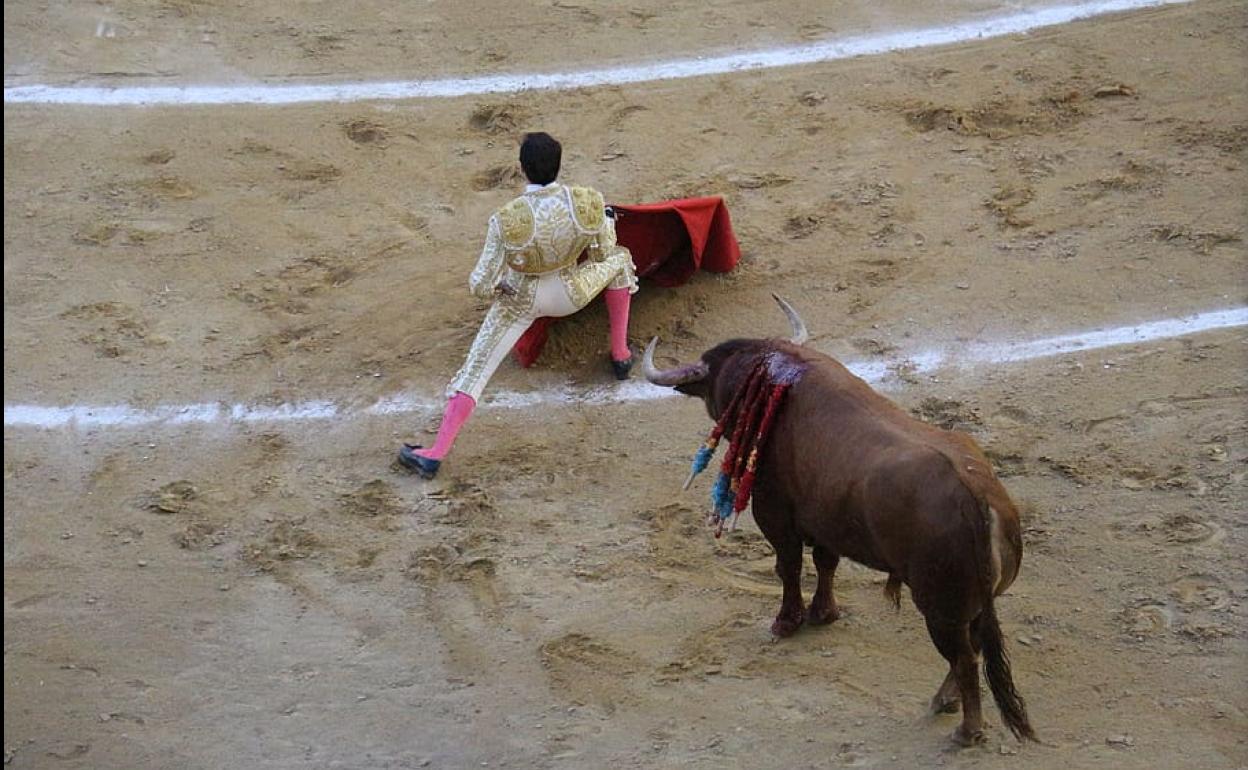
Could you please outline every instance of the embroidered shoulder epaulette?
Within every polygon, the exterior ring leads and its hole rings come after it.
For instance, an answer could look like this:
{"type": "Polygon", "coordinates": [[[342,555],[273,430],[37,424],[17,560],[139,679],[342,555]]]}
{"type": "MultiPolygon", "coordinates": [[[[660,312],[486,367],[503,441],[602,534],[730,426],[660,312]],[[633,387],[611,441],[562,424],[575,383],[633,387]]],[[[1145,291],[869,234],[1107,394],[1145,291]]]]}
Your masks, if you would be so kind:
{"type": "Polygon", "coordinates": [[[499,223],[501,236],[506,246],[513,249],[523,248],[532,242],[535,232],[535,223],[533,210],[528,201],[521,197],[513,200],[501,208],[496,214],[499,223]]]}
{"type": "Polygon", "coordinates": [[[568,188],[573,217],[578,228],[586,234],[597,234],[602,228],[605,216],[604,209],[604,200],[601,193],[591,188],[573,186],[568,188]]]}

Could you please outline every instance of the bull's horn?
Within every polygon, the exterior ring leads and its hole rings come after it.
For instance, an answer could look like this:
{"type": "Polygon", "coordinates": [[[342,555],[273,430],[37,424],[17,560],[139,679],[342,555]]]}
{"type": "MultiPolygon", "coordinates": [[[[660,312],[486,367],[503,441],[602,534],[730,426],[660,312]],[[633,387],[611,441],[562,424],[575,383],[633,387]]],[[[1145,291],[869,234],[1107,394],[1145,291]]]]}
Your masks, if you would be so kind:
{"type": "Polygon", "coordinates": [[[668,387],[674,387],[704,379],[708,373],[708,368],[706,364],[700,361],[695,364],[690,364],[667,370],[658,370],[654,365],[653,357],[658,341],[657,335],[651,341],[645,351],[643,358],[643,370],[645,378],[652,384],[668,387]]]}
{"type": "Polygon", "coordinates": [[[778,295],[773,293],[773,297],[785,314],[790,324],[792,331],[792,336],[790,340],[794,345],[802,345],[810,338],[805,324],[795,309],[787,302],[778,295]]]}

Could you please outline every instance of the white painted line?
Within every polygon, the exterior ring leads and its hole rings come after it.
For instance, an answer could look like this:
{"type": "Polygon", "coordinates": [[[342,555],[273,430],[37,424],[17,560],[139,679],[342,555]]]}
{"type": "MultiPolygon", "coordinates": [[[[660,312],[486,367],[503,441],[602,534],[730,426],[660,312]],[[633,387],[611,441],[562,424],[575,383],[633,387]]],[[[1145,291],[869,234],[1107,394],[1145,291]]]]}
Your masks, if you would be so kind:
{"type": "Polygon", "coordinates": [[[818,63],[875,54],[1006,36],[1113,13],[1185,3],[1191,0],[1091,0],[1084,2],[1022,10],[991,17],[932,27],[850,36],[808,44],[721,55],[689,58],[573,72],[502,74],[450,79],[327,84],[275,83],[225,85],[104,87],[100,86],[5,86],[5,104],[31,103],[102,106],[255,104],[274,105],[314,102],[344,102],[456,97],[535,90],[559,90],[687,78],[818,63]]]}
{"type": "Polygon", "coordinates": [[[1231,308],[1197,315],[1151,322],[1133,326],[1115,328],[1038,340],[1032,342],[1001,345],[978,345],[969,350],[970,357],[984,362],[1007,363],[1127,344],[1185,336],[1204,330],[1248,325],[1248,308],[1231,308]]]}
{"type": "MultiPolygon", "coordinates": [[[[325,399],[275,406],[205,403],[140,409],[119,405],[58,407],[26,404],[4,405],[5,428],[131,428],[201,424],[274,423],[358,419],[368,417],[416,413],[432,413],[441,408],[442,398],[408,394],[389,396],[365,408],[350,408],[325,399]]],[[[1010,363],[1185,336],[1211,330],[1248,326],[1248,306],[1024,342],[1008,342],[922,350],[883,361],[848,362],[846,367],[874,386],[888,386],[898,368],[917,373],[930,373],[942,368],[969,369],[984,365],[1010,363]]],[[[502,392],[483,399],[482,408],[521,409],[574,405],[601,405],[638,402],[673,397],[674,391],[636,380],[582,392],[567,388],[558,391],[502,392]]]]}

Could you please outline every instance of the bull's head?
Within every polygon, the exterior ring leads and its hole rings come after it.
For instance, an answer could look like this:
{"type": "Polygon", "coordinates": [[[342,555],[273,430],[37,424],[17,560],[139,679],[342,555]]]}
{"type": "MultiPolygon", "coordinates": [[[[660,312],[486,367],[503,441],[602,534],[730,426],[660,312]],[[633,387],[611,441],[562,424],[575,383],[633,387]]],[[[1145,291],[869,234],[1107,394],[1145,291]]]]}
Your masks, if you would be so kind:
{"type": "MultiPolygon", "coordinates": [[[[725,406],[724,393],[731,394],[744,372],[725,371],[725,365],[745,354],[747,360],[753,360],[758,353],[775,346],[776,340],[750,339],[736,339],[725,342],[705,352],[696,363],[686,364],[662,371],[655,367],[653,357],[658,341],[656,336],[649,344],[643,357],[643,368],[646,379],[653,384],[672,388],[684,394],[702,398],[712,419],[718,419],[720,410],[725,406]]],[[[772,295],[788,319],[792,332],[789,343],[800,346],[809,339],[806,326],[794,308],[777,295],[772,295]]],[[[729,370],[740,368],[729,366],[729,370]]]]}

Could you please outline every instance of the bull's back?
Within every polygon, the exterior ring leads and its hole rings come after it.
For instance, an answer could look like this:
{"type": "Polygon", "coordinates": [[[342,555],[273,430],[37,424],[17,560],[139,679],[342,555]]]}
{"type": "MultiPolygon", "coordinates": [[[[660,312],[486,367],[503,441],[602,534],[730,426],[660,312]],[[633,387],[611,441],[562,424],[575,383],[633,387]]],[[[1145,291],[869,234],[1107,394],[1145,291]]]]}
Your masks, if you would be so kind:
{"type": "Polygon", "coordinates": [[[914,525],[908,517],[922,515],[932,520],[922,522],[925,530],[962,526],[961,510],[970,501],[988,517],[998,575],[996,593],[1005,590],[1017,574],[1022,550],[1018,512],[981,448],[968,434],[937,428],[910,415],[831,358],[808,348],[793,348],[789,351],[808,365],[807,373],[790,391],[773,435],[782,437],[769,447],[768,460],[777,467],[776,480],[788,496],[806,501],[794,509],[804,528],[815,528],[842,544],[842,553],[869,566],[885,569],[877,563],[905,561],[904,547],[881,535],[914,525]]]}

